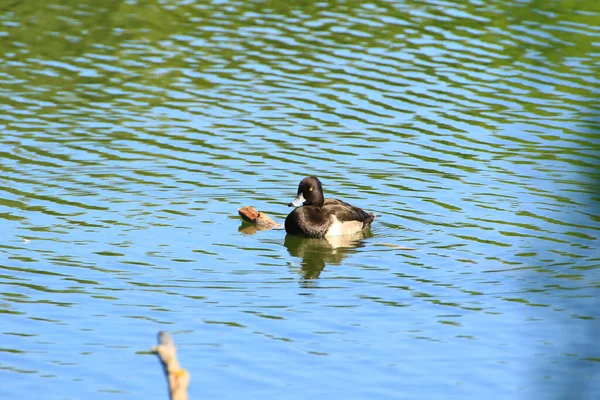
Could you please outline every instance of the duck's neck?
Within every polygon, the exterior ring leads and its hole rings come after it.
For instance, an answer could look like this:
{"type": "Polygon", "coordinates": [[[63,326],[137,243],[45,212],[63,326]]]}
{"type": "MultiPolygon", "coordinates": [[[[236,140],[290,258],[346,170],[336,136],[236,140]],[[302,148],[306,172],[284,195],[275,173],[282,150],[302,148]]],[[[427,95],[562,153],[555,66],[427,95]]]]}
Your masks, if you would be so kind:
{"type": "Polygon", "coordinates": [[[308,205],[318,208],[322,208],[324,204],[324,198],[322,194],[318,197],[308,205]]]}

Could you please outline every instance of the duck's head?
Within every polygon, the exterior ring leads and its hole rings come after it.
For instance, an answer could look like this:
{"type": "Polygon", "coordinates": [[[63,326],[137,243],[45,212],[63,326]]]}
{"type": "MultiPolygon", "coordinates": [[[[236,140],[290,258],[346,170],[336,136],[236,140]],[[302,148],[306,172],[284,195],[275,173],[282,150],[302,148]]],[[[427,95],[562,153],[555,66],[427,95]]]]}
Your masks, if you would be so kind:
{"type": "Polygon", "coordinates": [[[324,202],[323,192],[321,183],[318,178],[313,176],[310,176],[303,179],[300,183],[298,187],[297,196],[288,206],[294,206],[311,205],[322,206],[324,202]]]}

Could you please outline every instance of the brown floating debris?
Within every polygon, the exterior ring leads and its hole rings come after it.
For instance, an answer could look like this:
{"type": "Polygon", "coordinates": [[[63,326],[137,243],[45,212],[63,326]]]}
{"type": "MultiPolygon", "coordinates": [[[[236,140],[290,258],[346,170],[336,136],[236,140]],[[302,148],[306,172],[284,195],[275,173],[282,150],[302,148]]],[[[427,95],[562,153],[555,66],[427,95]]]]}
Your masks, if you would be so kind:
{"type": "Polygon", "coordinates": [[[281,226],[281,224],[277,223],[264,213],[258,211],[254,208],[250,206],[245,206],[238,209],[238,212],[241,218],[245,221],[256,225],[258,229],[271,229],[275,227],[281,226]]]}
{"type": "Polygon", "coordinates": [[[152,347],[152,351],[157,353],[163,365],[165,373],[167,377],[169,386],[170,396],[171,400],[188,400],[187,390],[190,380],[190,375],[187,370],[181,368],[176,356],[176,348],[172,339],[166,332],[158,332],[158,346],[152,347]]]}

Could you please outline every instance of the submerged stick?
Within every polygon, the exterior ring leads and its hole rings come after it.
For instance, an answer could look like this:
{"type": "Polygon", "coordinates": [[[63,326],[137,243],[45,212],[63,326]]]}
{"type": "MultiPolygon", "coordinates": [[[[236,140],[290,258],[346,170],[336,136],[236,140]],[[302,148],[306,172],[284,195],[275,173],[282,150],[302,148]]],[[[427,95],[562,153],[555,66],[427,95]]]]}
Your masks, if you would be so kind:
{"type": "Polygon", "coordinates": [[[158,346],[152,347],[152,351],[158,355],[163,365],[168,381],[171,400],[188,400],[187,390],[190,380],[190,375],[187,370],[181,368],[176,356],[176,348],[172,339],[167,333],[162,331],[158,333],[158,346]]]}
{"type": "Polygon", "coordinates": [[[260,229],[271,229],[275,227],[281,226],[282,225],[276,222],[267,215],[258,211],[254,208],[250,206],[245,206],[238,209],[238,212],[241,218],[245,221],[256,225],[260,229]]]}

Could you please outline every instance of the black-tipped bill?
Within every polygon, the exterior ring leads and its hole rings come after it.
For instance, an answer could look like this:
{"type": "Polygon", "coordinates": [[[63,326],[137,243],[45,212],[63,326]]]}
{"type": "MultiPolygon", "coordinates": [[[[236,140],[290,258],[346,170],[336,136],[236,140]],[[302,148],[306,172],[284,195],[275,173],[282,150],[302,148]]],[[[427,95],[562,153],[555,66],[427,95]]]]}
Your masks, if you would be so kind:
{"type": "Polygon", "coordinates": [[[301,206],[306,201],[302,193],[300,193],[293,201],[288,204],[288,207],[294,206],[297,207],[301,206]]]}

